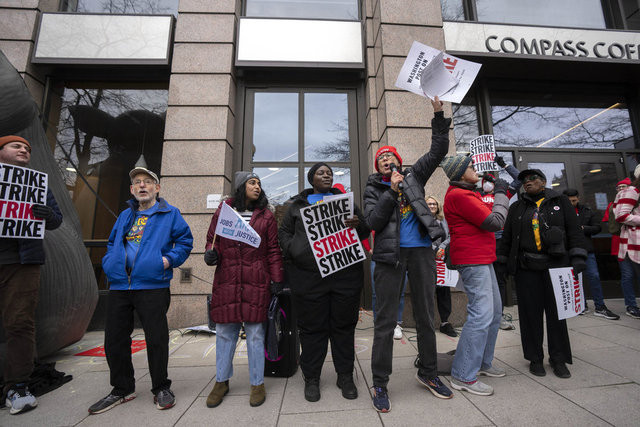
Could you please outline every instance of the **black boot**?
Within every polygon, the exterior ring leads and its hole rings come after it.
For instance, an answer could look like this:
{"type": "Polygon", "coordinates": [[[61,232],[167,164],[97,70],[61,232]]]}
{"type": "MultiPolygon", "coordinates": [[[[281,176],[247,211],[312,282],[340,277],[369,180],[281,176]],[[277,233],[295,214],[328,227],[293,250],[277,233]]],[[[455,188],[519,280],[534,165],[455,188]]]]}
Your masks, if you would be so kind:
{"type": "Polygon", "coordinates": [[[358,396],[358,392],[353,380],[353,376],[352,373],[347,373],[343,374],[338,374],[337,385],[342,391],[343,397],[347,399],[356,399],[358,396]]]}
{"type": "Polygon", "coordinates": [[[305,390],[304,388],[305,399],[310,402],[315,402],[319,401],[321,396],[319,386],[319,378],[305,378],[305,390]]]}

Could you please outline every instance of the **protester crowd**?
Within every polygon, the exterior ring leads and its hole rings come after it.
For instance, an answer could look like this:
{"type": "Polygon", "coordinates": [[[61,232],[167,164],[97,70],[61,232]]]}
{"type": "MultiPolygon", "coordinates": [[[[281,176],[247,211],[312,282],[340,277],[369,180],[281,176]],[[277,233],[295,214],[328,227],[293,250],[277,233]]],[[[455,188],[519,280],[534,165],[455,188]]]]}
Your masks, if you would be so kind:
{"type": "MultiPolygon", "coordinates": [[[[605,227],[613,236],[611,249],[620,266],[627,315],[640,319],[632,282],[640,273],[640,165],[634,172],[635,182],[625,178],[616,185],[616,196],[602,221],[582,202],[577,191],[569,188],[562,194],[548,187],[546,175],[539,169],[517,170],[498,156],[495,162],[513,178],[511,184],[490,173],[479,176],[469,155],[448,155],[451,118],[446,118],[437,96],[433,102],[431,149],[405,169],[401,154],[392,146],[383,146],[375,153],[374,172],[364,186],[362,210],[356,203],[332,227],[349,230],[356,243],[376,237],[366,251],[371,258],[374,323],[372,358],[372,404],[379,413],[392,409],[387,387],[392,371],[393,340],[403,337],[401,325],[405,286],[409,288],[417,334],[416,381],[438,398],[451,399],[455,393],[438,376],[435,328],[453,338],[459,334],[448,321],[452,308],[450,287],[436,286],[436,262],[445,262],[448,268],[457,271],[468,300],[466,321],[460,333],[449,382],[452,389],[479,395],[492,395],[493,388],[479,380],[478,376],[504,377],[506,372],[492,363],[499,329],[514,328],[502,318],[508,274],[515,278],[523,355],[534,375],[545,375],[543,344],[545,322],[550,366],[558,378],[569,378],[572,355],[566,321],[559,318],[548,268],[572,266],[574,273],[584,272],[590,288],[596,316],[614,320],[620,318],[606,307],[591,238],[605,227]],[[443,203],[424,191],[437,167],[441,167],[450,182],[443,203]],[[434,325],[436,307],[441,324],[434,325]]],[[[322,368],[330,345],[339,390],[345,399],[356,399],[359,393],[354,380],[354,338],[364,280],[364,254],[354,262],[345,251],[342,267],[323,270],[314,254],[319,248],[309,242],[310,208],[323,206],[344,192],[334,187],[332,167],[320,162],[310,168],[307,177],[310,187],[289,200],[284,218],[279,226],[257,174],[245,171],[235,172],[232,196],[222,201],[211,220],[204,247],[204,263],[214,266],[210,316],[216,325],[216,378],[205,404],[212,409],[221,404],[232,386],[234,354],[241,328],[246,335],[251,407],[265,402],[265,324],[272,299],[290,291],[299,331],[305,400],[319,402],[322,368]],[[255,241],[255,245],[229,238],[218,231],[222,213],[233,210],[255,241]]],[[[143,166],[129,171],[131,199],[114,224],[102,265],[110,286],[106,313],[105,346],[112,390],[88,409],[96,415],[135,398],[135,381],[130,349],[136,311],[144,329],[154,402],[158,409],[170,409],[176,401],[167,372],[169,334],[167,320],[172,272],[187,259],[193,247],[193,236],[179,210],[160,197],[160,178],[143,166]]],[[[12,415],[35,408],[38,402],[26,386],[35,358],[35,317],[40,269],[45,260],[42,240],[0,238],[0,308],[7,339],[7,358],[4,369],[4,394],[12,415]]],[[[25,167],[30,163],[30,143],[19,136],[0,137],[0,163],[25,167]]],[[[61,225],[62,216],[50,192],[45,203],[32,205],[33,218],[44,220],[48,231],[61,225]]]]}

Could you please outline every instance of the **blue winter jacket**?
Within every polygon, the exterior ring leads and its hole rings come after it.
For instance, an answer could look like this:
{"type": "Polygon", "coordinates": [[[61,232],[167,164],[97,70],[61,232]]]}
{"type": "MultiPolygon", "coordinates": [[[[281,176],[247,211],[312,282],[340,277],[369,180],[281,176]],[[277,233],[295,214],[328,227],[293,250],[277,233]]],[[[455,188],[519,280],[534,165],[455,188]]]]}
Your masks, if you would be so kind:
{"type": "Polygon", "coordinates": [[[134,198],[127,202],[130,207],[120,214],[112,230],[107,247],[107,252],[102,261],[102,267],[108,279],[111,290],[135,290],[165,288],[170,286],[170,281],[173,276],[173,268],[180,266],[188,257],[193,247],[193,238],[189,227],[181,215],[178,209],[170,205],[163,198],[158,198],[158,210],[149,216],[130,275],[126,270],[126,252],[125,248],[126,236],[132,226],[139,203],[134,198]],[[167,258],[170,264],[169,268],[165,270],[163,264],[162,256],[167,258]]]}

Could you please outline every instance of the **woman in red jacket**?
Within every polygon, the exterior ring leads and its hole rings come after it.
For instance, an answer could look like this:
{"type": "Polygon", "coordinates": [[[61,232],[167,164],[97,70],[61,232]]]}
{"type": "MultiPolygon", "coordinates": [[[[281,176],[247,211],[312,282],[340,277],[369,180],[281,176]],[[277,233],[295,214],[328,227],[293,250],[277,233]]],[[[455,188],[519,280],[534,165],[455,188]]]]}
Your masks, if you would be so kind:
{"type": "Polygon", "coordinates": [[[243,218],[261,237],[261,242],[258,248],[236,241],[221,237],[214,238],[220,207],[214,214],[208,231],[204,259],[208,265],[217,265],[214,277],[210,313],[211,320],[216,321],[216,382],[207,399],[207,407],[217,407],[229,390],[229,379],[233,374],[232,362],[240,329],[244,322],[246,338],[251,388],[250,406],[259,406],[265,401],[264,374],[265,323],[271,296],[270,285],[275,290],[282,287],[283,275],[281,251],[279,247],[277,225],[274,215],[268,208],[268,200],[261,188],[259,177],[253,173],[241,171],[235,174],[235,194],[233,198],[223,201],[237,211],[243,218]]]}

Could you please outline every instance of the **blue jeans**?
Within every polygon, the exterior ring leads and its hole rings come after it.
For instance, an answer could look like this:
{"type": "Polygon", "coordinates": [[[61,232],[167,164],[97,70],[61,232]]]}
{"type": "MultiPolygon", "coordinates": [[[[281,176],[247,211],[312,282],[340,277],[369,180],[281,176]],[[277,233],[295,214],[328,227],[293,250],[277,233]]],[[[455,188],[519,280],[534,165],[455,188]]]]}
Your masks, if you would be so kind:
{"type": "MultiPolygon", "coordinates": [[[[233,374],[233,367],[232,363],[242,323],[216,323],[216,382],[223,382],[229,380],[233,374]]],[[[244,322],[246,337],[247,352],[249,365],[250,383],[255,386],[262,384],[264,380],[265,348],[265,334],[264,323],[250,323],[244,322]]]]}
{"type": "Polygon", "coordinates": [[[603,293],[598,269],[596,258],[594,253],[588,253],[588,256],[586,260],[586,269],[584,274],[587,279],[591,291],[591,295],[595,305],[596,309],[603,308],[605,305],[603,297],[603,293]]]}
{"type": "Polygon", "coordinates": [[[502,304],[496,276],[492,265],[479,265],[459,268],[459,270],[468,299],[467,312],[467,320],[463,327],[455,354],[451,373],[454,378],[467,382],[476,381],[477,373],[481,368],[486,369],[492,366],[495,345],[502,315],[502,304]]]}
{"type": "MultiPolygon", "coordinates": [[[[404,298],[405,289],[406,289],[407,274],[406,274],[403,282],[402,287],[398,309],[397,316],[397,324],[402,324],[403,320],[404,298]]],[[[373,314],[375,322],[376,316],[376,295],[374,283],[374,276],[375,262],[371,260],[371,269],[372,307],[373,314]]]]}
{"type": "MultiPolygon", "coordinates": [[[[618,260],[619,265],[621,274],[621,287],[623,292],[625,304],[626,307],[637,307],[635,294],[634,287],[634,267],[640,268],[637,264],[635,264],[627,257],[622,261],[618,260]]],[[[638,276],[637,272],[636,274],[637,278],[638,276]]]]}

